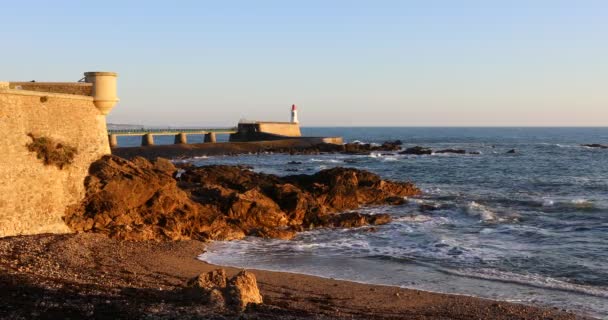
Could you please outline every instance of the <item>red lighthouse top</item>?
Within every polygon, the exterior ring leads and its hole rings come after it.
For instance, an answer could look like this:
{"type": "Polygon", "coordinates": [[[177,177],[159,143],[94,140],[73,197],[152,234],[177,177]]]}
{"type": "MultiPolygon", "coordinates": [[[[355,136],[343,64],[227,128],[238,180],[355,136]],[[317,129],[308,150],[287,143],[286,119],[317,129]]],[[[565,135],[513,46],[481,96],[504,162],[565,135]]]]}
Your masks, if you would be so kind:
{"type": "Polygon", "coordinates": [[[295,111],[297,108],[295,104],[293,104],[292,107],[292,111],[295,111]]]}

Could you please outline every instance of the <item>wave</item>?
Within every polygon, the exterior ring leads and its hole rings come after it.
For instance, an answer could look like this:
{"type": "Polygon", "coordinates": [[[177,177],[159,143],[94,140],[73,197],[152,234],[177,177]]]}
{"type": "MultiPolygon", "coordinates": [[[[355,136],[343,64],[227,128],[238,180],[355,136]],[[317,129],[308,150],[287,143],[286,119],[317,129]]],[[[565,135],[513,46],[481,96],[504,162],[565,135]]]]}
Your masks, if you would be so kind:
{"type": "Polygon", "coordinates": [[[426,215],[417,215],[411,214],[413,215],[409,215],[393,219],[394,222],[427,222],[433,220],[433,217],[426,215]]]}
{"type": "Polygon", "coordinates": [[[368,157],[374,159],[376,159],[384,162],[397,161],[400,159],[398,158],[404,158],[402,157],[403,156],[399,157],[395,154],[389,153],[379,153],[373,152],[366,157],[368,157]]]}
{"type": "Polygon", "coordinates": [[[175,159],[170,161],[177,164],[182,163],[188,163],[193,161],[200,160],[208,159],[211,157],[209,156],[193,156],[195,157],[191,157],[182,159],[175,159]]]}
{"type": "Polygon", "coordinates": [[[560,212],[564,210],[580,210],[588,212],[589,211],[595,211],[603,209],[595,200],[584,198],[564,199],[560,199],[544,198],[539,205],[549,212],[560,212]]]}
{"type": "Polygon", "coordinates": [[[591,296],[604,298],[608,298],[608,287],[589,286],[576,284],[550,277],[534,274],[527,274],[515,273],[486,268],[473,268],[451,269],[437,267],[436,269],[441,272],[458,276],[479,279],[504,282],[523,285],[546,289],[556,290],[570,292],[574,292],[591,296]]]}
{"type": "Polygon", "coordinates": [[[334,163],[340,163],[344,162],[342,160],[334,159],[319,159],[313,158],[309,160],[312,162],[317,162],[334,163]]]}

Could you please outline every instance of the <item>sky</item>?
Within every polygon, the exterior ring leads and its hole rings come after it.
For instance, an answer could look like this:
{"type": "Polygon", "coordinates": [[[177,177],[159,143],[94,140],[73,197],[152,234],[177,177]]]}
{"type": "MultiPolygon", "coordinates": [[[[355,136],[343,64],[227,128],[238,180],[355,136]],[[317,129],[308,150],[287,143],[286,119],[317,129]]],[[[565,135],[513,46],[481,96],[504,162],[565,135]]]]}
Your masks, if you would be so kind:
{"type": "Polygon", "coordinates": [[[4,81],[78,81],[85,71],[118,71],[119,103],[108,117],[108,122],[164,126],[233,126],[241,119],[279,121],[288,121],[291,103],[298,105],[302,126],[608,126],[608,1],[514,0],[459,1],[319,0],[295,1],[246,0],[198,1],[76,1],[46,0],[14,1],[0,0],[0,79],[4,81]]]}

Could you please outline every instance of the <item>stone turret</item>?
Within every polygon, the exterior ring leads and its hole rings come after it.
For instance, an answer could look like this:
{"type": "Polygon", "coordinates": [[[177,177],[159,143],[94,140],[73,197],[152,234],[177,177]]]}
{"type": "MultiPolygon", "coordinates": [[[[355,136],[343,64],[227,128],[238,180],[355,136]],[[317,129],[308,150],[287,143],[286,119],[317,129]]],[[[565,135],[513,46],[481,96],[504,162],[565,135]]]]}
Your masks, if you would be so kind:
{"type": "Polygon", "coordinates": [[[85,72],[85,82],[93,84],[92,91],[92,95],[94,99],[94,103],[97,108],[103,115],[107,115],[119,100],[117,96],[117,87],[116,83],[117,77],[117,73],[113,72],[85,72]]]}

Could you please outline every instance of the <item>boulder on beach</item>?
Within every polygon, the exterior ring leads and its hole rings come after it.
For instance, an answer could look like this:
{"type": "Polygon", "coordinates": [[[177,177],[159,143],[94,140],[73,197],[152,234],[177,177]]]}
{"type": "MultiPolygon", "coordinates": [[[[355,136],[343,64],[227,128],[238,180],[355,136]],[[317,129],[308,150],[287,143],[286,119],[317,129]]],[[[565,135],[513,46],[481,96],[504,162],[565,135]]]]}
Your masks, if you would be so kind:
{"type": "Polygon", "coordinates": [[[387,221],[387,217],[379,215],[341,216],[339,212],[354,210],[364,205],[402,204],[395,199],[419,194],[420,190],[412,184],[383,180],[373,173],[351,168],[334,168],[320,171],[311,175],[294,175],[282,177],[256,172],[237,166],[216,165],[200,167],[185,167],[179,171],[166,159],[158,159],[152,163],[140,157],[130,161],[114,156],[105,156],[90,167],[90,174],[85,181],[86,193],[85,199],[78,204],[69,208],[64,219],[67,225],[77,232],[96,232],[105,234],[113,238],[135,240],[229,240],[242,238],[247,235],[286,239],[292,238],[296,231],[313,227],[345,227],[378,224],[382,221],[387,221]],[[350,216],[354,221],[346,222],[350,216]]]}
{"type": "Polygon", "coordinates": [[[236,311],[244,311],[249,304],[259,304],[263,303],[263,298],[259,291],[256,278],[253,273],[243,270],[229,281],[227,287],[227,294],[228,302],[236,311]]]}
{"type": "Polygon", "coordinates": [[[245,270],[230,279],[227,278],[225,269],[217,269],[206,273],[203,273],[189,280],[187,284],[186,291],[192,298],[200,298],[200,301],[217,309],[229,308],[238,311],[244,311],[249,304],[259,304],[263,303],[263,298],[258,287],[256,278],[254,274],[245,270]]]}
{"type": "Polygon", "coordinates": [[[224,269],[217,269],[207,273],[203,273],[194,278],[189,280],[187,284],[187,292],[192,297],[201,299],[202,302],[207,303],[216,308],[224,308],[226,304],[226,299],[224,298],[224,294],[227,284],[227,277],[224,269]]]}

